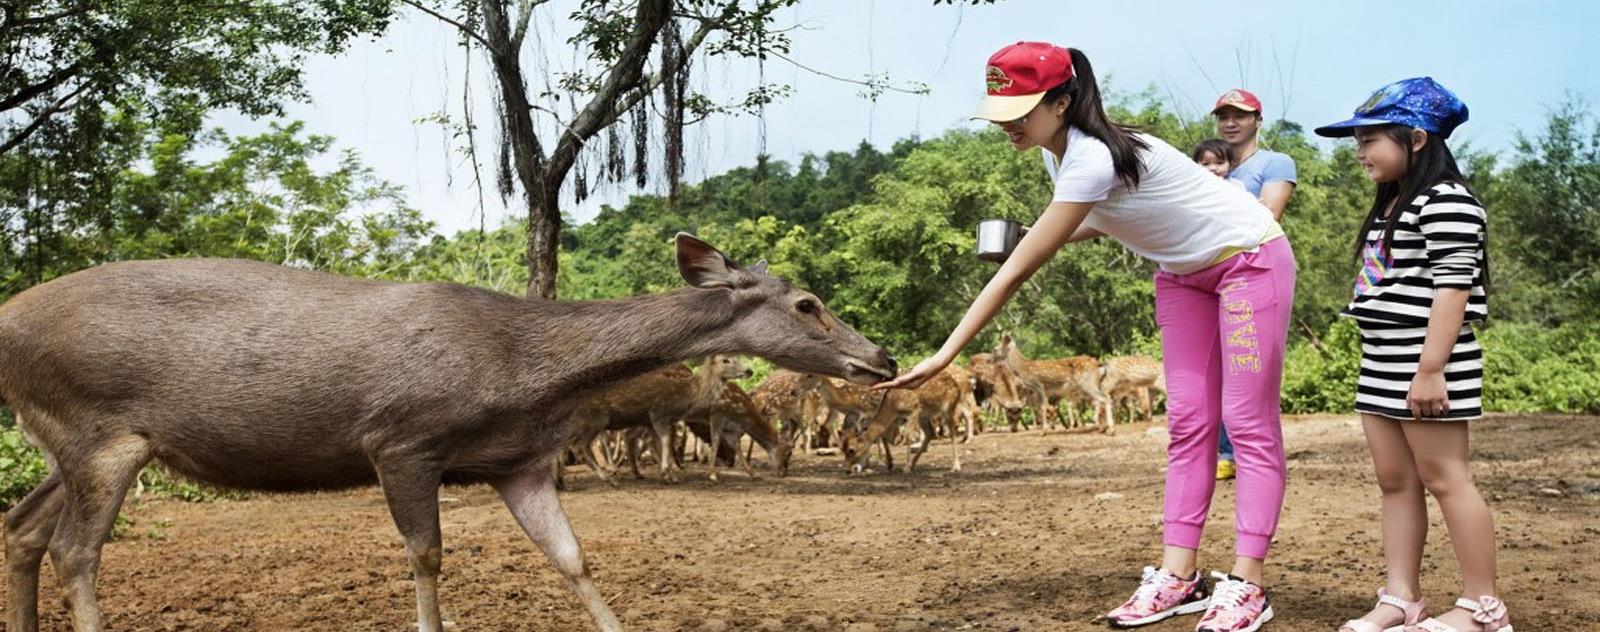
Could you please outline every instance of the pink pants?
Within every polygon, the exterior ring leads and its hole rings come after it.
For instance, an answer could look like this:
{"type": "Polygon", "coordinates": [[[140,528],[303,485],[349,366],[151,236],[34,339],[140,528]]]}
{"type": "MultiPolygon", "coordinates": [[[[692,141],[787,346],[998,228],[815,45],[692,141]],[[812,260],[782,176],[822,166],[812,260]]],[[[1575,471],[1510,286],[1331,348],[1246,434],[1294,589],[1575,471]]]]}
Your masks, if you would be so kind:
{"type": "Polygon", "coordinates": [[[1156,273],[1156,319],[1161,331],[1168,396],[1169,443],[1164,506],[1164,543],[1197,550],[1215,486],[1218,433],[1223,423],[1236,448],[1236,553],[1240,556],[1264,560],[1277,525],[1284,496],[1286,468],[1279,409],[1285,343],[1293,300],[1296,266],[1288,240],[1281,237],[1262,245],[1256,252],[1239,254],[1196,273],[1181,275],[1160,271],[1156,273]]]}

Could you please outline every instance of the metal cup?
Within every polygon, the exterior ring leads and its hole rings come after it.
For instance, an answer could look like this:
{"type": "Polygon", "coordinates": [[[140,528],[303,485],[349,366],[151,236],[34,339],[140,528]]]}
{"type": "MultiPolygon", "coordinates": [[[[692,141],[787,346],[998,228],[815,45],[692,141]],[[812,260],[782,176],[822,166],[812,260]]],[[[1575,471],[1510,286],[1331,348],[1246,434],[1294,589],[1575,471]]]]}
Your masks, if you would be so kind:
{"type": "Polygon", "coordinates": [[[979,259],[998,263],[1006,260],[1019,242],[1021,238],[1021,224],[1013,220],[1001,219],[983,220],[978,224],[976,254],[979,259]]]}

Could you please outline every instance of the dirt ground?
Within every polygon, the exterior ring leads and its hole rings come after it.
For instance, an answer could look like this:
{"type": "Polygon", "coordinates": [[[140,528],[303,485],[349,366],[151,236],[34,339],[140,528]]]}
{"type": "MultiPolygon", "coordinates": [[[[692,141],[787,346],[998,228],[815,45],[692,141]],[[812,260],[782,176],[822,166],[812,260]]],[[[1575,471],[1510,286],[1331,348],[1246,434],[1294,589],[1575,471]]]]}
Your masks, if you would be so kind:
{"type": "MultiPolygon", "coordinates": [[[[735,472],[713,485],[696,469],[685,485],[629,480],[612,490],[576,468],[563,501],[582,540],[600,586],[629,630],[1088,630],[1135,586],[1141,567],[1158,559],[1164,427],[1135,424],[1114,435],[991,433],[961,447],[964,469],[951,472],[952,444],[939,441],[915,475],[876,472],[847,476],[839,457],[799,456],[789,478],[750,480],[735,472]]],[[[201,504],[149,499],[128,511],[134,523],[106,548],[99,592],[111,630],[412,630],[414,595],[403,550],[376,489],[340,494],[258,495],[249,500],[201,504]]],[[[1600,630],[1600,435],[1600,417],[1502,417],[1474,425],[1475,472],[1495,512],[1501,545],[1502,590],[1519,630],[1600,630]]],[[[1267,630],[1330,630],[1369,607],[1381,577],[1376,487],[1356,420],[1348,416],[1286,419],[1291,483],[1267,578],[1279,617],[1267,630]]],[[[547,561],[524,537],[489,488],[444,489],[445,576],[441,589],[446,616],[457,630],[590,630],[588,619],[547,561]]],[[[1426,563],[1426,597],[1447,604],[1457,591],[1455,562],[1435,504],[1426,563]]],[[[1232,485],[1222,484],[1214,504],[1201,563],[1225,567],[1231,551],[1232,485]]],[[[49,569],[45,570],[44,630],[69,630],[49,569]]],[[[1194,616],[1147,627],[1156,631],[1192,630],[1194,616]]]]}

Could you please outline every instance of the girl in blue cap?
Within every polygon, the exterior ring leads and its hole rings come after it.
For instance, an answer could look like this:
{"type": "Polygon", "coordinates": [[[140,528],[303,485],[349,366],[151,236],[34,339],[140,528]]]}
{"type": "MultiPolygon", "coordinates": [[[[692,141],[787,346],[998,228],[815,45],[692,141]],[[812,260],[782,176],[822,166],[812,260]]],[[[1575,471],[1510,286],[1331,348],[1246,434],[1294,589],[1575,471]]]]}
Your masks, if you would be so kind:
{"type": "Polygon", "coordinates": [[[1468,420],[1481,417],[1482,351],[1469,324],[1486,319],[1485,287],[1487,275],[1485,210],[1470,192],[1444,139],[1468,117],[1465,104],[1429,77],[1402,80],[1379,89],[1348,120],[1316,129],[1320,136],[1357,138],[1357,159],[1377,186],[1375,199],[1355,244],[1360,267],[1353,298],[1342,314],[1356,319],[1361,332],[1362,356],[1356,400],[1382,495],[1382,530],[1387,579],[1373,611],[1340,627],[1341,632],[1513,632],[1506,609],[1496,596],[1495,540],[1491,512],[1473,482],[1468,457],[1468,420]],[[1428,521],[1423,491],[1431,493],[1441,506],[1463,577],[1465,593],[1447,613],[1424,620],[1419,574],[1428,521]]]}

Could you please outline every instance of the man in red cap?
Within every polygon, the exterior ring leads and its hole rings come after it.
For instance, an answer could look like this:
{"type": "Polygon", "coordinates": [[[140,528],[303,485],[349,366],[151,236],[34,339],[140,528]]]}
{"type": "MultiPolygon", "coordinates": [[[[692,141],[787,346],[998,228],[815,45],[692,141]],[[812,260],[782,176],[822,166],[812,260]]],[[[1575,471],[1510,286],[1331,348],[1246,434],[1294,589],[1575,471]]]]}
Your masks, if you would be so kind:
{"type": "Polygon", "coordinates": [[[1214,106],[1212,113],[1216,121],[1218,135],[1232,146],[1236,162],[1228,177],[1238,182],[1255,195],[1273,212],[1275,219],[1280,219],[1290,200],[1296,181],[1294,161],[1287,155],[1260,148],[1257,137],[1263,117],[1263,109],[1260,101],[1254,94],[1242,89],[1232,89],[1221,95],[1214,106]]]}
{"type": "MultiPolygon", "coordinates": [[[[1218,135],[1231,146],[1236,160],[1227,178],[1238,183],[1255,196],[1271,211],[1275,220],[1280,220],[1291,198],[1296,181],[1296,170],[1294,162],[1288,155],[1260,148],[1257,137],[1262,119],[1263,105],[1254,94],[1242,89],[1232,89],[1220,96],[1213,109],[1218,135]]],[[[1232,479],[1235,475],[1234,447],[1224,428],[1219,434],[1219,456],[1216,476],[1218,480],[1232,479]]]]}

